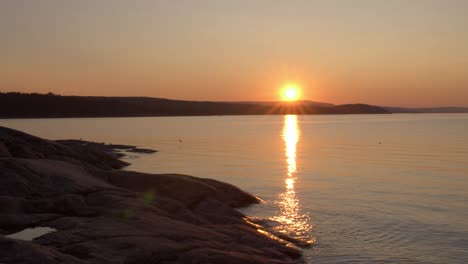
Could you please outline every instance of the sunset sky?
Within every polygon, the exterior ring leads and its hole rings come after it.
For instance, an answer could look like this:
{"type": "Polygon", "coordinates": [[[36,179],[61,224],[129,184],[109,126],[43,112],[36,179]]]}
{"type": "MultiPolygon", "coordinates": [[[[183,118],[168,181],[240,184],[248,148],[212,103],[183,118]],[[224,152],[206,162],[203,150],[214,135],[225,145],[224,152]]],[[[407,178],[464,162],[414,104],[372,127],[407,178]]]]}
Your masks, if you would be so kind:
{"type": "Polygon", "coordinates": [[[194,100],[239,101],[270,101],[279,99],[278,91],[285,83],[292,82],[302,87],[302,99],[335,103],[365,103],[389,106],[468,106],[468,0],[341,0],[305,1],[244,0],[222,1],[176,0],[160,1],[82,0],[76,1],[54,0],[1,0],[0,5],[0,91],[51,92],[67,95],[144,96],[194,100]]]}

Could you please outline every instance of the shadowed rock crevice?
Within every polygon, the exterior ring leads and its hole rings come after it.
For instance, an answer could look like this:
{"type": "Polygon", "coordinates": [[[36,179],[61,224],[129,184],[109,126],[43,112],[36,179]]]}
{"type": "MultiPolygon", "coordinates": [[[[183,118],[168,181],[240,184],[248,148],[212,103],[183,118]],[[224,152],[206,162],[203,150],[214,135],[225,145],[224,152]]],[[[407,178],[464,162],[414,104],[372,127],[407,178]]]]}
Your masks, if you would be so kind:
{"type": "Polygon", "coordinates": [[[150,174],[117,170],[129,164],[118,159],[123,155],[120,151],[149,153],[154,151],[123,145],[109,145],[78,140],[55,141],[43,139],[0,126],[0,233],[6,235],[20,231],[25,228],[38,226],[51,227],[58,230],[29,241],[22,241],[0,236],[0,263],[292,263],[301,256],[299,249],[285,240],[272,238],[267,233],[258,231],[260,227],[245,220],[246,216],[234,209],[260,202],[257,198],[232,185],[214,180],[176,174],[150,174]]]}

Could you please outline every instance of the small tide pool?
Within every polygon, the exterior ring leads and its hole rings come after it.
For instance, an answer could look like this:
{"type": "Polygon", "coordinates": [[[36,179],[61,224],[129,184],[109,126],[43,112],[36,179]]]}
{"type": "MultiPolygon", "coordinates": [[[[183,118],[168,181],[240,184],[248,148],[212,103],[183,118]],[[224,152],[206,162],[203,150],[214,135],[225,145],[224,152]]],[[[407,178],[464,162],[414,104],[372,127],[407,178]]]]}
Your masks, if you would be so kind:
{"type": "Polygon", "coordinates": [[[36,227],[32,228],[27,228],[19,232],[4,236],[9,238],[23,240],[27,241],[31,241],[34,239],[49,233],[57,231],[56,229],[48,227],[36,227]]]}

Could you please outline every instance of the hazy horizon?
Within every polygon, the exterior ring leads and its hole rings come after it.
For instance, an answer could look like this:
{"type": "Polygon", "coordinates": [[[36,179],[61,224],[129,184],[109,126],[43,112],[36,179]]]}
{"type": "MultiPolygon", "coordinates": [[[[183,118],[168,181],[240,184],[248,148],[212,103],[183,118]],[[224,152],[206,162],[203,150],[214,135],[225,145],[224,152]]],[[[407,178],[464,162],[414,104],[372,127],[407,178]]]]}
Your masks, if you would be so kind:
{"type": "Polygon", "coordinates": [[[279,88],[287,82],[294,82],[302,88],[302,100],[339,104],[356,103],[396,107],[438,107],[445,106],[468,107],[468,32],[465,28],[468,23],[468,2],[460,0],[439,1],[435,0],[397,1],[370,0],[350,1],[198,1],[108,1],[6,0],[0,2],[0,33],[4,40],[0,45],[0,91],[34,92],[84,96],[138,96],[201,101],[279,101],[279,88]]]}

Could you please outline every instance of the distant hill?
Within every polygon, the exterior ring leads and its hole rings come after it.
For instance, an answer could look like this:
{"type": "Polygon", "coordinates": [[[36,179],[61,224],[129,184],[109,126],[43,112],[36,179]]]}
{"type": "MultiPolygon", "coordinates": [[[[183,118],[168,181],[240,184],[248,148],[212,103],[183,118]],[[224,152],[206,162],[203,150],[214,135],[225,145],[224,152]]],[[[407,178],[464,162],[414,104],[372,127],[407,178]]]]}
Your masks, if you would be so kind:
{"type": "Polygon", "coordinates": [[[468,113],[468,107],[445,107],[425,108],[414,108],[394,107],[383,107],[381,108],[385,109],[390,112],[395,113],[468,113]]]}
{"type": "Polygon", "coordinates": [[[63,96],[52,94],[26,94],[12,92],[14,93],[0,93],[0,118],[47,118],[70,117],[132,117],[155,116],[191,116],[214,115],[266,115],[289,114],[385,114],[390,112],[380,107],[363,104],[356,104],[334,105],[307,101],[293,102],[219,102],[174,100],[158,98],[140,97],[99,97],[77,96],[63,96]]]}

